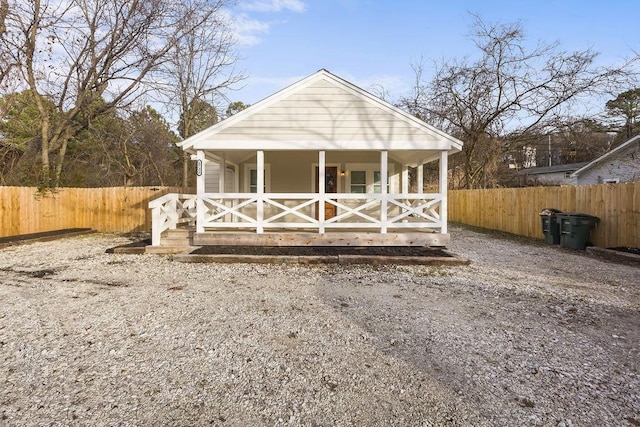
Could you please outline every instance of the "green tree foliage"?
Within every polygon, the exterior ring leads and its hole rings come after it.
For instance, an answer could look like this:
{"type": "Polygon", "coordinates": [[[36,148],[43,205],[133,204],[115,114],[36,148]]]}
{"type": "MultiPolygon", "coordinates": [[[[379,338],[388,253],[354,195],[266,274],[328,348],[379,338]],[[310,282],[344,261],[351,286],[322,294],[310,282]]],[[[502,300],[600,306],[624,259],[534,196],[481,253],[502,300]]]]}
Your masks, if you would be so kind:
{"type": "Polygon", "coordinates": [[[175,144],[178,138],[171,130],[165,119],[153,108],[148,107],[132,113],[125,119],[114,114],[104,117],[93,125],[79,144],[82,148],[69,164],[77,166],[66,174],[73,177],[80,182],[65,183],[65,185],[98,186],[134,186],[157,185],[178,185],[180,174],[178,168],[179,153],[175,144]]]}
{"type": "Polygon", "coordinates": [[[193,99],[188,105],[188,107],[181,113],[178,125],[178,132],[181,138],[185,139],[217,123],[218,121],[218,115],[215,107],[205,101],[198,99],[193,99]]]}
{"type": "MultiPolygon", "coordinates": [[[[85,187],[149,185],[180,185],[180,150],[176,145],[178,138],[163,117],[151,107],[124,116],[114,110],[92,117],[86,127],[69,140],[64,164],[59,185],[85,187]]],[[[38,108],[31,92],[26,91],[7,95],[0,99],[0,183],[7,185],[25,185],[38,186],[39,159],[40,117],[38,108]]],[[[97,98],[88,109],[101,109],[106,102],[101,98],[97,98]]],[[[47,104],[53,117],[57,117],[55,106],[45,99],[43,103],[47,104]]],[[[78,120],[85,120],[80,115],[78,120]]]]}
{"type": "MultiPolygon", "coordinates": [[[[0,182],[10,185],[38,185],[38,159],[41,148],[40,115],[37,103],[32,92],[27,90],[22,92],[8,94],[0,99],[0,182]]],[[[59,120],[56,111],[55,105],[42,96],[40,102],[48,112],[53,121],[59,120]]]]}
{"type": "Polygon", "coordinates": [[[231,102],[228,106],[226,110],[226,116],[229,117],[251,106],[250,104],[245,104],[241,101],[234,101],[236,102],[231,102]]]}
{"type": "Polygon", "coordinates": [[[640,88],[626,91],[621,93],[614,99],[607,101],[606,106],[608,115],[616,120],[616,126],[622,140],[628,139],[640,132],[640,88]]]}
{"type": "MultiPolygon", "coordinates": [[[[0,128],[0,133],[3,137],[1,141],[3,145],[9,146],[23,152],[28,143],[38,138],[39,132],[39,114],[38,109],[32,94],[29,90],[18,93],[13,93],[0,98],[0,111],[1,115],[0,128]]],[[[55,112],[55,107],[50,103],[49,109],[55,112]]],[[[47,102],[46,99],[42,102],[47,102]]]]}

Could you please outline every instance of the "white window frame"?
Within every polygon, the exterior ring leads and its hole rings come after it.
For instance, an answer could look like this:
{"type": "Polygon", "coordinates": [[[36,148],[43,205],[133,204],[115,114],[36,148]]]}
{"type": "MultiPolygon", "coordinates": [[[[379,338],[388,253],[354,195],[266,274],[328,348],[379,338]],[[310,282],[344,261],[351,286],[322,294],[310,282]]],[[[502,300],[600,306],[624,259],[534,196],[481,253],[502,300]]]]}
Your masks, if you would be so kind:
{"type": "MultiPolygon", "coordinates": [[[[345,193],[351,193],[351,171],[365,171],[366,179],[366,194],[374,194],[374,171],[380,171],[381,167],[380,163],[345,163],[346,176],[344,187],[345,193]]],[[[395,171],[394,164],[388,163],[388,176],[389,174],[388,185],[390,194],[395,194],[399,193],[399,186],[398,177],[395,171]]]]}
{"type": "MultiPolygon", "coordinates": [[[[245,164],[243,168],[244,170],[244,176],[243,187],[245,193],[250,193],[250,174],[251,170],[257,170],[257,163],[252,163],[250,164],[245,164]]],[[[271,164],[265,162],[265,176],[264,180],[265,188],[265,193],[271,193],[271,164]]],[[[254,192],[250,194],[255,194],[254,192]]]]}
{"type": "Polygon", "coordinates": [[[603,184],[615,184],[620,183],[620,179],[618,178],[604,178],[602,181],[603,184]]]}

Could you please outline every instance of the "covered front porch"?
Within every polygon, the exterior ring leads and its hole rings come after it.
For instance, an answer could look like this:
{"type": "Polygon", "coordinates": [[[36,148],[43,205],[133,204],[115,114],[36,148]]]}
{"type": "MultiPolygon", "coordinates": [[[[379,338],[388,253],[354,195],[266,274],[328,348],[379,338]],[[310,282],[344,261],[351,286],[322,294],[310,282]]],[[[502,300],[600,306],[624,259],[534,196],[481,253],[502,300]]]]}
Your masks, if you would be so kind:
{"type": "Polygon", "coordinates": [[[449,242],[447,227],[447,156],[460,151],[462,142],[325,70],[321,70],[178,144],[193,158],[197,177],[196,194],[186,195],[170,194],[150,203],[153,214],[153,245],[160,245],[163,233],[181,226],[193,228],[193,245],[350,246],[447,246],[449,242]],[[425,193],[423,184],[423,164],[438,163],[438,182],[425,193]]]}
{"type": "Polygon", "coordinates": [[[425,152],[420,155],[415,152],[363,151],[355,153],[318,151],[301,153],[284,151],[268,152],[259,149],[252,155],[245,151],[216,153],[197,152],[195,158],[197,169],[197,194],[168,194],[150,203],[152,211],[152,245],[159,245],[165,230],[188,227],[194,230],[193,241],[195,245],[328,246],[447,246],[449,242],[446,213],[447,151],[425,152]],[[424,193],[423,188],[422,163],[401,162],[403,158],[430,159],[435,157],[439,163],[438,192],[424,193]]]}

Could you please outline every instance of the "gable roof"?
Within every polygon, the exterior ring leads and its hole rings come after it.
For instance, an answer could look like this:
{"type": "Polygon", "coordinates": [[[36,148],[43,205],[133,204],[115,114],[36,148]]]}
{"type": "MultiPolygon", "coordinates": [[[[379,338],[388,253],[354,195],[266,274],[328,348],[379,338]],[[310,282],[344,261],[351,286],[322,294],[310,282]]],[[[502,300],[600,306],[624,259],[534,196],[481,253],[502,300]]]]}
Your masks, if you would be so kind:
{"type": "Polygon", "coordinates": [[[580,162],[582,163],[577,163],[558,165],[538,167],[528,168],[521,169],[517,174],[520,175],[532,175],[552,173],[566,172],[570,171],[572,172],[577,170],[587,164],[587,162],[580,162]]]}
{"type": "Polygon", "coordinates": [[[462,142],[322,68],[310,76],[266,98],[242,111],[179,143],[184,150],[191,152],[198,150],[382,150],[446,150],[454,154],[462,149],[462,142]]]}
{"type": "Polygon", "coordinates": [[[588,163],[584,166],[576,171],[570,176],[577,177],[584,172],[594,167],[618,153],[619,153],[630,147],[637,141],[638,144],[640,144],[640,135],[636,135],[614,149],[608,152],[588,163]]]}

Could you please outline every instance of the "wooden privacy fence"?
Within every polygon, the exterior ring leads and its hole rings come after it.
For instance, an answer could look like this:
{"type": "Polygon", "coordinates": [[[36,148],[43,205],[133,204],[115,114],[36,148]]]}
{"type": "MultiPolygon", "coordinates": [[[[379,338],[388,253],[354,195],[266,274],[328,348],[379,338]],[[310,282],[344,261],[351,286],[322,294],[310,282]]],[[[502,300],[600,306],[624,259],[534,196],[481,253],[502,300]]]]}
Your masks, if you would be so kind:
{"type": "Polygon", "coordinates": [[[101,188],[60,188],[51,193],[39,194],[37,188],[25,187],[0,187],[0,237],[71,228],[89,228],[103,232],[135,232],[151,230],[151,213],[148,207],[148,202],[170,192],[180,192],[182,188],[160,187],[123,187],[101,188]]]}
{"type": "Polygon", "coordinates": [[[459,190],[449,191],[449,221],[536,238],[543,238],[539,213],[543,208],[555,208],[565,212],[583,213],[599,217],[600,221],[595,228],[591,230],[591,240],[594,245],[602,247],[615,247],[619,246],[640,247],[640,183],[628,183],[624,184],[606,184],[585,186],[537,187],[476,190],[459,190]]]}
{"type": "MultiPolygon", "coordinates": [[[[600,222],[591,233],[591,239],[594,244],[602,247],[621,246],[640,247],[640,183],[626,184],[608,184],[589,186],[538,187],[510,189],[462,190],[449,191],[449,220],[488,229],[498,230],[529,237],[542,238],[539,212],[544,208],[556,208],[566,212],[580,212],[600,217],[600,222]]],[[[39,195],[36,188],[24,187],[0,187],[0,237],[70,228],[89,228],[105,232],[134,232],[151,230],[151,211],[147,208],[150,201],[168,193],[184,192],[182,188],[158,187],[70,188],[63,188],[43,196],[39,195]]]]}

